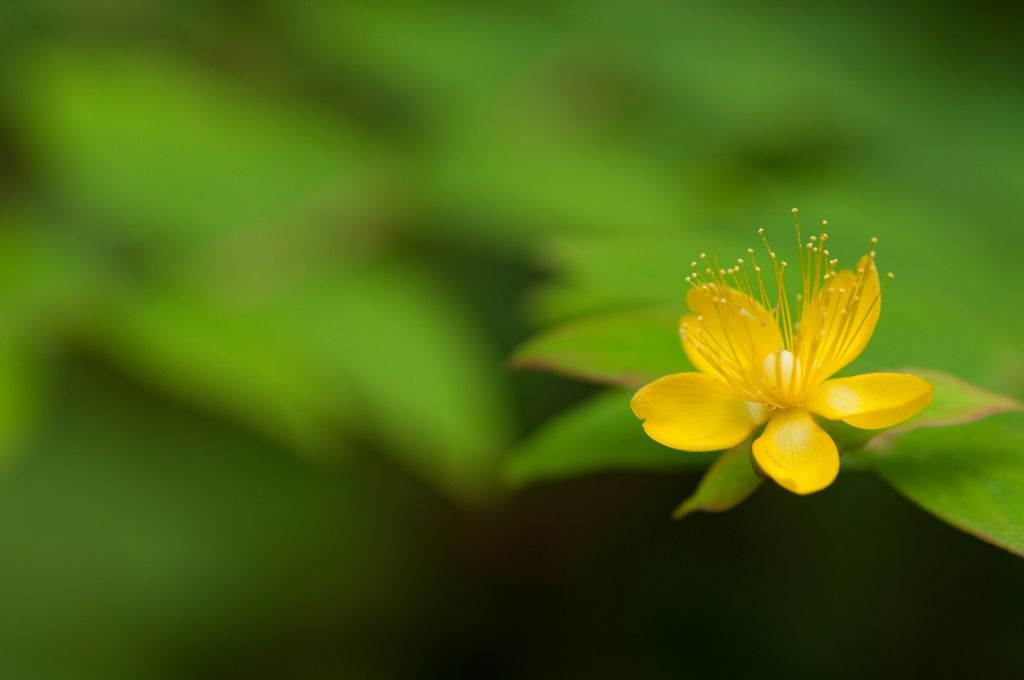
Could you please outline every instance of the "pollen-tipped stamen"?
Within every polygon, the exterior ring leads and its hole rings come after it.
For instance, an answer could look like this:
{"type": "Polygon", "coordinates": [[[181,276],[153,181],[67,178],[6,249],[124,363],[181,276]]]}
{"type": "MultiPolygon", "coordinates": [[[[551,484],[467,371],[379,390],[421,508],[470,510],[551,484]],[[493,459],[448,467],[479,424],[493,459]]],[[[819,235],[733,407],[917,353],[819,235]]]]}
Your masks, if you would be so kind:
{"type": "Polygon", "coordinates": [[[680,328],[691,346],[738,395],[782,409],[799,404],[803,394],[842,365],[871,317],[876,315],[882,289],[868,293],[868,283],[875,276],[874,247],[878,239],[872,239],[872,247],[854,276],[837,272],[837,259],[830,259],[824,220],[820,233],[803,244],[795,209],[794,215],[801,270],[801,292],[795,296],[799,315],[795,317],[785,287],[786,262],[779,259],[766,240],[763,229],[758,230],[770,259],[778,291],[773,305],[752,248],[747,248],[752,274],[741,257],[731,267],[723,268],[715,256],[700,255],[701,269],[696,261],[690,264],[694,273],[685,279],[710,301],[716,323],[711,325],[700,315],[693,327],[680,328]],[[758,332],[770,322],[779,334],[758,332]]]}

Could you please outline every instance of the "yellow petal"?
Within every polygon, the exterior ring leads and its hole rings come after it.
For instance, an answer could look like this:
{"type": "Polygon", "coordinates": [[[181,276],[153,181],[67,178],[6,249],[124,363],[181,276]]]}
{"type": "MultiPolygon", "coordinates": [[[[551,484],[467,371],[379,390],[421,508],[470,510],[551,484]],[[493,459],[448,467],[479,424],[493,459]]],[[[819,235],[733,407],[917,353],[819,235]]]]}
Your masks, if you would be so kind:
{"type": "Polygon", "coordinates": [[[792,492],[803,495],[823,489],[833,482],[838,473],[840,461],[837,448],[833,440],[814,420],[807,410],[799,407],[776,411],[771,417],[763,435],[754,441],[752,449],[755,459],[763,471],[781,486],[792,492]]]}
{"type": "Polygon", "coordinates": [[[644,420],[644,429],[650,437],[662,444],[677,449],[692,451],[709,451],[727,449],[740,443],[767,418],[768,411],[762,404],[744,401],[722,386],[721,381],[700,373],[680,373],[661,378],[641,388],[633,397],[631,406],[636,416],[644,420]]]}
{"type": "Polygon", "coordinates": [[[814,370],[818,380],[826,378],[851,362],[864,350],[876,326],[880,312],[880,288],[877,269],[872,258],[865,256],[858,261],[857,270],[865,269],[861,285],[857,287],[858,276],[853,271],[843,270],[835,274],[818,294],[818,304],[804,307],[798,344],[802,347],[813,346],[812,357],[805,351],[800,353],[805,363],[814,370]]]}
{"type": "MultiPolygon", "coordinates": [[[[718,370],[704,357],[704,355],[695,345],[696,340],[689,330],[697,328],[700,323],[697,316],[689,315],[683,318],[680,323],[680,328],[683,347],[686,354],[695,368],[699,371],[710,376],[714,376],[719,374],[718,370]]],[[[720,323],[715,327],[720,329],[720,323]]]]}
{"type": "Polygon", "coordinates": [[[892,426],[914,415],[931,401],[934,389],[930,383],[913,375],[890,373],[874,373],[825,381],[809,393],[804,401],[804,406],[812,411],[832,420],[842,420],[858,428],[874,429],[892,426]]]}
{"type": "Polygon", "coordinates": [[[708,361],[707,356],[719,356],[725,350],[731,364],[759,372],[765,356],[783,347],[782,337],[778,325],[768,310],[753,298],[731,287],[721,290],[727,302],[723,303],[720,296],[717,303],[703,288],[690,288],[687,299],[688,305],[695,314],[684,317],[681,322],[684,351],[697,369],[712,376],[724,374],[713,362],[708,361]]]}

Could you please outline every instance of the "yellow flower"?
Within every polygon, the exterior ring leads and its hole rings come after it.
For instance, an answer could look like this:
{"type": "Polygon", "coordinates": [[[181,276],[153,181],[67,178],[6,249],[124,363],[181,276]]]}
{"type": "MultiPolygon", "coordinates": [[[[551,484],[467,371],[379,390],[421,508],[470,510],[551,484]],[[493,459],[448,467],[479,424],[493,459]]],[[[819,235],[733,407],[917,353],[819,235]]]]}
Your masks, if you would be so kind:
{"type": "Polygon", "coordinates": [[[734,447],[767,421],[765,431],[752,445],[753,456],[763,472],[783,487],[798,494],[809,494],[830,485],[839,472],[839,453],[833,440],[814,419],[811,413],[866,429],[886,428],[914,415],[931,401],[933,385],[911,374],[878,373],[828,380],[830,376],[856,358],[866,346],[879,317],[881,293],[873,249],[858,261],[856,271],[836,271],[836,259],[829,259],[823,222],[822,232],[804,244],[797,226],[802,286],[794,307],[789,304],[782,278],[788,263],[778,259],[765,240],[777,294],[774,303],[750,248],[750,266],[740,258],[734,266],[722,268],[715,257],[702,256],[689,277],[688,304],[694,314],[682,318],[680,331],[685,352],[699,372],[668,375],[640,388],[630,403],[648,435],[665,446],[688,451],[710,451],[734,447]]]}

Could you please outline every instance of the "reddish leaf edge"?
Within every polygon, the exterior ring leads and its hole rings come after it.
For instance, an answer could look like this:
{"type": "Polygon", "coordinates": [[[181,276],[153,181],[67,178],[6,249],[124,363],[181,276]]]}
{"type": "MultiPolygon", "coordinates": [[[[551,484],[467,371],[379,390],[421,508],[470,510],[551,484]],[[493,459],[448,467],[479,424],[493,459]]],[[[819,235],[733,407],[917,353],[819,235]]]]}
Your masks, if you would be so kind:
{"type": "Polygon", "coordinates": [[[1009,396],[979,387],[956,376],[936,369],[905,367],[894,372],[913,374],[926,380],[932,377],[948,381],[964,388],[984,393],[993,398],[994,403],[986,407],[957,418],[945,420],[910,420],[887,429],[868,439],[860,448],[873,454],[883,454],[896,436],[919,429],[964,424],[1002,413],[1017,411],[1024,411],[1024,404],[1009,396]]]}

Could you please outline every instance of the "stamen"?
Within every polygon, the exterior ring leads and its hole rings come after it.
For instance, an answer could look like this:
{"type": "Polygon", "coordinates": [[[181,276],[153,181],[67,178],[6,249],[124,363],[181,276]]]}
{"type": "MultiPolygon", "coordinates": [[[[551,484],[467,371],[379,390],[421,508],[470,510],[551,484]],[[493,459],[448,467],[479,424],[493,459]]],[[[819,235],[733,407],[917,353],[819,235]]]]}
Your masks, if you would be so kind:
{"type": "Polygon", "coordinates": [[[703,314],[696,317],[696,323],[682,324],[681,332],[687,345],[709,363],[733,392],[775,408],[787,408],[801,403],[804,392],[842,365],[868,320],[876,313],[881,293],[894,277],[890,274],[881,289],[867,286],[875,279],[876,238],[855,272],[838,271],[838,260],[829,256],[825,220],[818,235],[811,235],[805,244],[800,231],[797,210],[793,209],[802,284],[794,296],[797,313],[795,317],[785,287],[785,272],[789,265],[768,244],[763,227],[758,230],[774,273],[777,293],[770,296],[752,248],[747,248],[749,259],[739,258],[729,267],[720,266],[716,256],[701,252],[699,260],[691,263],[692,272],[685,281],[705,295],[714,312],[712,317],[703,314]],[[754,273],[748,272],[748,261],[754,273]]]}
{"type": "Polygon", "coordinates": [[[880,292],[884,291],[892,281],[894,279],[894,275],[891,271],[887,275],[886,280],[881,287],[880,292]]]}

